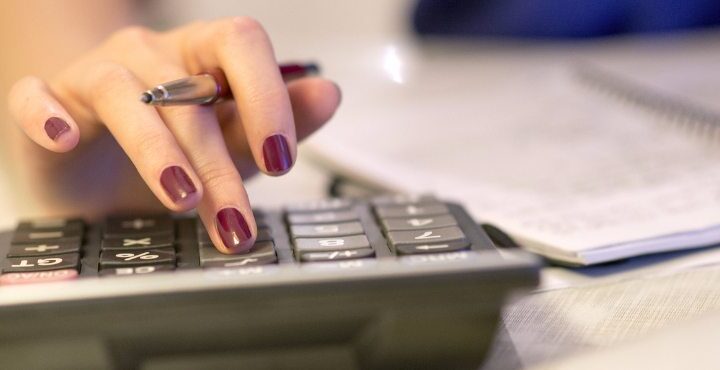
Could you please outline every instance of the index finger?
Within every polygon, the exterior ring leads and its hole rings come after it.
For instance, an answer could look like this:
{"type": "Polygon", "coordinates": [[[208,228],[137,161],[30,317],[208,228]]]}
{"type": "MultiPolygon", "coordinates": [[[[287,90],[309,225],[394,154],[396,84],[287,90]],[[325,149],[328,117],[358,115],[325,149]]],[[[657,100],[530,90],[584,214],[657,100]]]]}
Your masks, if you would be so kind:
{"type": "Polygon", "coordinates": [[[244,17],[236,17],[206,24],[191,26],[174,34],[187,68],[194,72],[206,72],[218,67],[224,71],[236,102],[245,134],[257,166],[266,173],[274,175],[282,174],[288,171],[294,162],[296,150],[296,134],[289,94],[279,70],[269,38],[260,24],[252,18],[244,17]]]}

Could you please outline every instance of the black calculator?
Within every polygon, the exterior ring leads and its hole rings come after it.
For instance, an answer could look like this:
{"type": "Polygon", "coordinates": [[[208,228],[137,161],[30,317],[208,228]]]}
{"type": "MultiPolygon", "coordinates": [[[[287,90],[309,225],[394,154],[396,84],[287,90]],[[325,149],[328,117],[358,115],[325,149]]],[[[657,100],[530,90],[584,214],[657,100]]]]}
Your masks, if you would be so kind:
{"type": "Polygon", "coordinates": [[[478,369],[493,337],[502,304],[511,293],[535,287],[538,280],[539,260],[520,251],[499,251],[481,227],[458,205],[427,196],[389,195],[365,199],[336,198],[254,211],[258,226],[257,242],[247,254],[227,255],[215,250],[202,223],[194,216],[132,214],[111,216],[102,224],[88,224],[79,219],[50,219],[21,221],[15,230],[0,235],[0,369],[394,369],[478,369]]]}

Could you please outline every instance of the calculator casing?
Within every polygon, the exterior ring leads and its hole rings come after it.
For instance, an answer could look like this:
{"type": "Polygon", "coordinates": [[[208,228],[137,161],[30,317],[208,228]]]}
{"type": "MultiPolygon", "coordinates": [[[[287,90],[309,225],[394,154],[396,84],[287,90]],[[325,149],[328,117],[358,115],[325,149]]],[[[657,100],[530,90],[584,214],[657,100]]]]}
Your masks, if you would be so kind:
{"type": "MultiPolygon", "coordinates": [[[[282,211],[266,211],[267,220],[273,232],[279,260],[277,265],[201,271],[192,247],[197,238],[194,218],[175,218],[180,251],[177,271],[148,275],[96,278],[100,226],[89,226],[80,280],[33,285],[0,287],[0,367],[4,369],[20,368],[105,369],[194,369],[263,368],[392,369],[405,368],[474,369],[479,366],[493,338],[503,303],[514,293],[534,287],[538,281],[539,260],[533,256],[517,251],[497,251],[486,234],[458,204],[446,203],[472,245],[468,251],[400,259],[388,253],[357,267],[351,262],[300,264],[294,261],[282,211]]],[[[386,242],[367,205],[357,205],[369,239],[375,244],[386,242]]],[[[5,255],[12,234],[0,233],[0,255],[5,255]]]]}

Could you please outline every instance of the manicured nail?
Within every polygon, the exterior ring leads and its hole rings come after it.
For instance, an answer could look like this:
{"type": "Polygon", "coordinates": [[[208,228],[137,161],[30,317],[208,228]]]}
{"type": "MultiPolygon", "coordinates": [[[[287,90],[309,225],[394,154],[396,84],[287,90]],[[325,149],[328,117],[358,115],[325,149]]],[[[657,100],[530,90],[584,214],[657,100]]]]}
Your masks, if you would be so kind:
{"type": "Polygon", "coordinates": [[[278,134],[268,137],[263,144],[263,153],[265,165],[268,172],[273,173],[282,173],[288,170],[292,165],[292,159],[287,141],[284,136],[278,134]]]}
{"type": "Polygon", "coordinates": [[[196,192],[197,190],[192,181],[185,171],[180,166],[172,166],[165,169],[161,174],[160,181],[167,195],[175,202],[185,199],[196,192]]]}
{"type": "MultiPolygon", "coordinates": [[[[226,208],[219,211],[216,216],[216,228],[226,248],[234,250],[246,243],[246,241],[252,237],[249,225],[248,224],[240,212],[234,208],[226,208]]],[[[249,249],[253,245],[246,245],[244,249],[249,249]]]]}
{"type": "Polygon", "coordinates": [[[44,128],[48,136],[54,141],[55,141],[64,133],[70,130],[70,126],[62,119],[57,117],[50,117],[45,123],[44,128]]]}

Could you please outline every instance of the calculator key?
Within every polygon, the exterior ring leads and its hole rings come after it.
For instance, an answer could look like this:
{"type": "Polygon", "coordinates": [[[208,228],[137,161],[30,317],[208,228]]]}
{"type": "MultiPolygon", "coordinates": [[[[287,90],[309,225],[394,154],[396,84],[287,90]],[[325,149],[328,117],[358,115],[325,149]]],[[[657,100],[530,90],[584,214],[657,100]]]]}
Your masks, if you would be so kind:
{"type": "Polygon", "coordinates": [[[438,203],[436,204],[417,205],[413,204],[404,206],[380,206],[375,208],[377,215],[381,218],[394,218],[401,217],[405,218],[416,217],[434,216],[438,215],[449,214],[449,210],[445,204],[438,203]]]}
{"type": "Polygon", "coordinates": [[[442,263],[450,263],[460,261],[472,260],[479,258],[478,254],[470,251],[458,251],[454,252],[431,254],[426,254],[402,256],[397,259],[404,264],[415,265],[431,264],[442,263]]]}
{"type": "Polygon", "coordinates": [[[74,269],[60,269],[62,270],[26,272],[19,272],[7,273],[0,275],[0,285],[14,285],[38,283],[71,280],[78,278],[78,271],[74,269]]]}
{"type": "Polygon", "coordinates": [[[173,264],[175,263],[176,255],[174,249],[170,248],[165,248],[161,249],[137,250],[105,250],[100,253],[100,264],[103,268],[109,266],[125,266],[142,265],[173,264]]]}
{"type": "Polygon", "coordinates": [[[237,267],[258,266],[262,265],[273,264],[277,262],[277,256],[274,254],[270,255],[255,256],[241,259],[223,260],[210,260],[202,261],[201,264],[203,268],[228,268],[237,267]]]}
{"type": "Polygon", "coordinates": [[[467,240],[460,240],[458,241],[443,243],[412,245],[399,245],[395,246],[396,252],[403,255],[435,253],[452,252],[467,249],[470,244],[467,240]]]}
{"type": "Polygon", "coordinates": [[[44,271],[68,269],[77,269],[79,262],[79,254],[76,253],[72,254],[66,254],[54,256],[32,257],[26,257],[8,258],[3,261],[2,268],[2,273],[15,272],[27,272],[44,271]]]}
{"type": "Polygon", "coordinates": [[[258,228],[264,228],[269,227],[269,225],[267,219],[263,216],[256,218],[256,224],[258,228]]]}
{"type": "Polygon", "coordinates": [[[101,269],[99,273],[100,276],[116,276],[139,275],[145,275],[159,272],[176,270],[174,264],[164,264],[162,265],[132,266],[123,267],[105,268],[101,269]]]}
{"type": "Polygon", "coordinates": [[[422,195],[400,194],[389,194],[391,195],[386,195],[375,197],[371,200],[371,203],[376,206],[385,206],[417,204],[435,203],[439,203],[438,199],[431,195],[426,194],[422,195]]]}
{"type": "Polygon", "coordinates": [[[345,236],[363,234],[363,226],[358,222],[348,222],[346,223],[313,225],[291,225],[290,228],[291,233],[295,238],[302,237],[309,237],[311,238],[337,236],[345,236]]]}
{"type": "Polygon", "coordinates": [[[413,230],[435,228],[452,226],[456,226],[458,224],[452,215],[440,215],[438,216],[419,217],[409,218],[386,218],[380,220],[383,228],[386,231],[413,230]]]}
{"type": "Polygon", "coordinates": [[[456,226],[443,228],[411,231],[396,231],[388,232],[387,234],[390,244],[396,247],[396,248],[401,245],[416,245],[437,244],[441,244],[453,242],[459,242],[467,240],[462,231],[456,226]]]}
{"type": "Polygon", "coordinates": [[[270,241],[274,240],[270,229],[266,227],[264,228],[258,228],[258,231],[257,236],[255,242],[257,243],[259,242],[270,241]]]}
{"type": "Polygon", "coordinates": [[[221,253],[211,246],[201,246],[199,250],[201,266],[206,267],[231,267],[255,265],[259,265],[273,263],[277,262],[277,258],[273,242],[261,242],[255,244],[248,253],[242,254],[235,254],[231,255],[221,253]]]}
{"type": "Polygon", "coordinates": [[[352,221],[359,220],[359,215],[353,211],[326,211],[328,212],[306,213],[291,213],[287,215],[287,219],[290,224],[310,224],[333,223],[352,221]]]}
{"type": "Polygon", "coordinates": [[[300,255],[300,260],[304,262],[317,262],[334,261],[354,259],[374,257],[374,250],[370,248],[363,248],[361,249],[353,249],[322,252],[305,252],[300,255]]]}
{"type": "Polygon", "coordinates": [[[54,219],[39,219],[20,222],[18,225],[17,230],[31,230],[36,231],[52,229],[55,230],[71,230],[81,232],[84,228],[84,224],[82,220],[78,219],[52,218],[54,219]]]}
{"type": "MultiPolygon", "coordinates": [[[[256,242],[271,241],[273,240],[271,229],[267,227],[262,227],[258,226],[258,231],[256,239],[256,242]]],[[[204,245],[212,245],[212,242],[210,238],[208,233],[203,229],[202,231],[198,231],[198,240],[199,244],[204,245]]]]}
{"type": "Polygon", "coordinates": [[[354,236],[337,237],[327,238],[300,238],[294,239],[295,247],[296,251],[301,254],[305,252],[326,251],[344,250],[353,249],[370,248],[370,243],[365,235],[356,235],[354,236]]]}
{"type": "Polygon", "coordinates": [[[69,253],[79,253],[81,244],[79,239],[75,239],[75,240],[41,243],[17,245],[12,245],[7,254],[8,257],[41,256],[54,255],[69,253]]]}
{"type": "Polygon", "coordinates": [[[101,249],[106,250],[146,249],[167,248],[172,248],[174,243],[174,238],[170,235],[159,235],[149,236],[141,235],[139,236],[135,236],[129,237],[104,239],[101,244],[101,249]]]}
{"type": "Polygon", "coordinates": [[[289,205],[284,209],[289,213],[316,212],[321,211],[331,211],[342,210],[350,208],[353,204],[352,200],[346,199],[333,198],[307,202],[291,205],[289,205]]]}
{"type": "Polygon", "coordinates": [[[365,258],[363,259],[358,259],[338,261],[331,261],[319,263],[307,263],[300,265],[304,270],[315,271],[331,271],[352,270],[370,267],[376,264],[377,261],[375,259],[365,258]]]}
{"type": "Polygon", "coordinates": [[[82,238],[82,229],[74,230],[70,229],[66,230],[62,229],[54,230],[55,229],[40,230],[29,229],[25,230],[15,230],[11,244],[17,245],[21,244],[50,243],[65,241],[69,242],[74,241],[80,242],[82,238]]]}
{"type": "Polygon", "coordinates": [[[104,232],[105,237],[111,238],[119,237],[145,235],[174,235],[174,227],[172,219],[169,215],[161,215],[159,216],[127,217],[118,216],[114,217],[109,217],[106,222],[104,232]]]}
{"type": "Polygon", "coordinates": [[[204,244],[212,243],[211,240],[207,231],[204,227],[198,227],[197,232],[198,239],[199,243],[204,244]]]}

